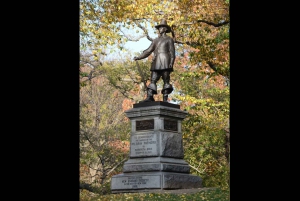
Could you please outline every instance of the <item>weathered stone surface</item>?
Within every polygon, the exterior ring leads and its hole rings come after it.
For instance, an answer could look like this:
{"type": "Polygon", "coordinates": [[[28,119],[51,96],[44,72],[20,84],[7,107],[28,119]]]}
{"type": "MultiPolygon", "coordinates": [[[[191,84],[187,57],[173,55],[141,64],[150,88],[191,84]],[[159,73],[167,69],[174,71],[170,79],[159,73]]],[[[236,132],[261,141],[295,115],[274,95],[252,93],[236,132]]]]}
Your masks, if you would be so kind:
{"type": "Polygon", "coordinates": [[[159,157],[147,157],[143,158],[131,158],[123,164],[130,164],[147,163],[169,163],[181,165],[188,165],[188,164],[185,160],[176,158],[159,157]]]}
{"type": "Polygon", "coordinates": [[[181,189],[198,188],[202,188],[202,180],[200,177],[188,174],[177,173],[161,172],[154,172],[152,173],[143,172],[139,173],[125,173],[113,176],[112,178],[111,187],[112,193],[125,192],[138,192],[142,190],[149,189],[181,189]]]}
{"type": "Polygon", "coordinates": [[[190,171],[190,167],[188,165],[184,165],[170,164],[163,163],[162,166],[162,171],[171,172],[185,173],[189,173],[190,171]]]}
{"type": "Polygon", "coordinates": [[[182,158],[184,157],[182,140],[182,136],[181,134],[173,133],[162,133],[161,152],[161,156],[165,157],[182,158]]]}
{"type": "Polygon", "coordinates": [[[199,177],[194,175],[174,174],[164,174],[163,177],[163,189],[179,189],[194,188],[198,188],[202,187],[202,179],[199,177]]]}
{"type": "Polygon", "coordinates": [[[163,168],[161,168],[161,164],[159,163],[152,163],[152,164],[147,163],[143,163],[141,164],[132,164],[124,165],[123,168],[123,172],[141,172],[145,171],[143,172],[150,171],[159,171],[163,168]]]}
{"type": "Polygon", "coordinates": [[[182,165],[166,163],[142,163],[138,164],[124,164],[123,169],[123,171],[124,173],[129,172],[140,172],[157,171],[173,172],[184,173],[189,173],[190,171],[190,167],[187,165],[182,165]]]}
{"type": "Polygon", "coordinates": [[[182,158],[184,157],[182,140],[182,135],[177,133],[171,132],[152,131],[154,132],[142,133],[138,133],[131,135],[130,153],[130,157],[134,158],[137,157],[149,157],[158,156],[176,158],[182,158]]]}

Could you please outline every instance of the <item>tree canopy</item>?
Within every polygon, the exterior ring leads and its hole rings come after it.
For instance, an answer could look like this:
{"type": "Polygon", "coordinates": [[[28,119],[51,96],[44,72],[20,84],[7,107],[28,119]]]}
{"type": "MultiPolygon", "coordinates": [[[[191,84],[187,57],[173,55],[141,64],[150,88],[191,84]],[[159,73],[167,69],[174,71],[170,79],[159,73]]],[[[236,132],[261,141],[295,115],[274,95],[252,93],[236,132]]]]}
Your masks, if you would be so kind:
{"type": "Polygon", "coordinates": [[[230,20],[229,11],[229,0],[196,0],[192,1],[188,0],[101,0],[80,0],[80,33],[82,46],[89,47],[95,55],[106,55],[105,49],[112,44],[123,50],[125,43],[129,40],[137,40],[141,37],[147,37],[151,39],[148,33],[150,29],[155,29],[154,26],[160,22],[162,18],[166,19],[168,23],[174,30],[175,44],[192,47],[193,51],[190,55],[190,61],[194,64],[201,63],[208,66],[213,69],[215,73],[220,74],[229,78],[229,24],[230,20]],[[127,36],[125,30],[132,29],[137,30],[139,37],[127,36]]]}

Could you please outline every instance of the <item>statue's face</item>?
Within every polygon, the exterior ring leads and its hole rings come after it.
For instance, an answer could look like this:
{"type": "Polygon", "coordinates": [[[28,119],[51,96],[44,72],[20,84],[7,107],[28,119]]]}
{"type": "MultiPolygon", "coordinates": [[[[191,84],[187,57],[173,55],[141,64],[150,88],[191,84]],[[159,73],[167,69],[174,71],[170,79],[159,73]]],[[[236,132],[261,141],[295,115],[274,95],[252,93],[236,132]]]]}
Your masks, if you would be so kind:
{"type": "Polygon", "coordinates": [[[166,32],[167,28],[165,27],[161,27],[160,26],[159,31],[160,34],[166,32]]]}

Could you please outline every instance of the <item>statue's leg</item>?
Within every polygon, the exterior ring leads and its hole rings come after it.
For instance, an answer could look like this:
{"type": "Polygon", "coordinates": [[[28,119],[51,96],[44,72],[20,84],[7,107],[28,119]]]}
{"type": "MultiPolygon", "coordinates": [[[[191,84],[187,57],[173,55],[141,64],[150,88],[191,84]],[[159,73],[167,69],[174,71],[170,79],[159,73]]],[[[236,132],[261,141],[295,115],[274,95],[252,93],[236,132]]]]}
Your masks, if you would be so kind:
{"type": "Polygon", "coordinates": [[[155,71],[151,71],[151,82],[147,87],[147,96],[145,100],[139,102],[146,102],[155,101],[153,97],[154,94],[157,94],[157,86],[156,84],[159,78],[159,74],[155,71]]]}
{"type": "Polygon", "coordinates": [[[146,87],[149,89],[153,90],[153,94],[157,94],[157,84],[156,84],[160,77],[160,73],[157,71],[151,71],[151,83],[146,87]]]}
{"type": "Polygon", "coordinates": [[[173,87],[172,86],[169,82],[170,82],[170,75],[171,71],[163,71],[162,76],[163,81],[164,83],[162,91],[163,95],[163,101],[166,102],[167,102],[168,98],[168,94],[169,94],[173,91],[173,87]]]}

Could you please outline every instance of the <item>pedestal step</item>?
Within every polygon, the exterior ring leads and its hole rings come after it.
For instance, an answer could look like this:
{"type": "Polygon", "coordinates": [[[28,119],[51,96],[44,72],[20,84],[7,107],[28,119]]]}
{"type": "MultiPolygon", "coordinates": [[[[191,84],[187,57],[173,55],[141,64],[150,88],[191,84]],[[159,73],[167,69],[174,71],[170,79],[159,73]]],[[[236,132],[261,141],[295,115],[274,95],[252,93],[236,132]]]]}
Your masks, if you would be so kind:
{"type": "Polygon", "coordinates": [[[171,158],[159,157],[149,157],[147,158],[140,158],[130,159],[124,163],[123,170],[123,172],[145,172],[156,171],[171,172],[186,173],[190,173],[190,168],[187,162],[186,162],[182,159],[171,158]]]}
{"type": "Polygon", "coordinates": [[[197,176],[189,174],[178,173],[160,172],[138,172],[140,173],[134,172],[136,173],[126,173],[115,175],[112,178],[111,183],[111,187],[112,193],[129,192],[137,192],[142,191],[146,189],[179,189],[202,188],[202,179],[197,176]]]}

